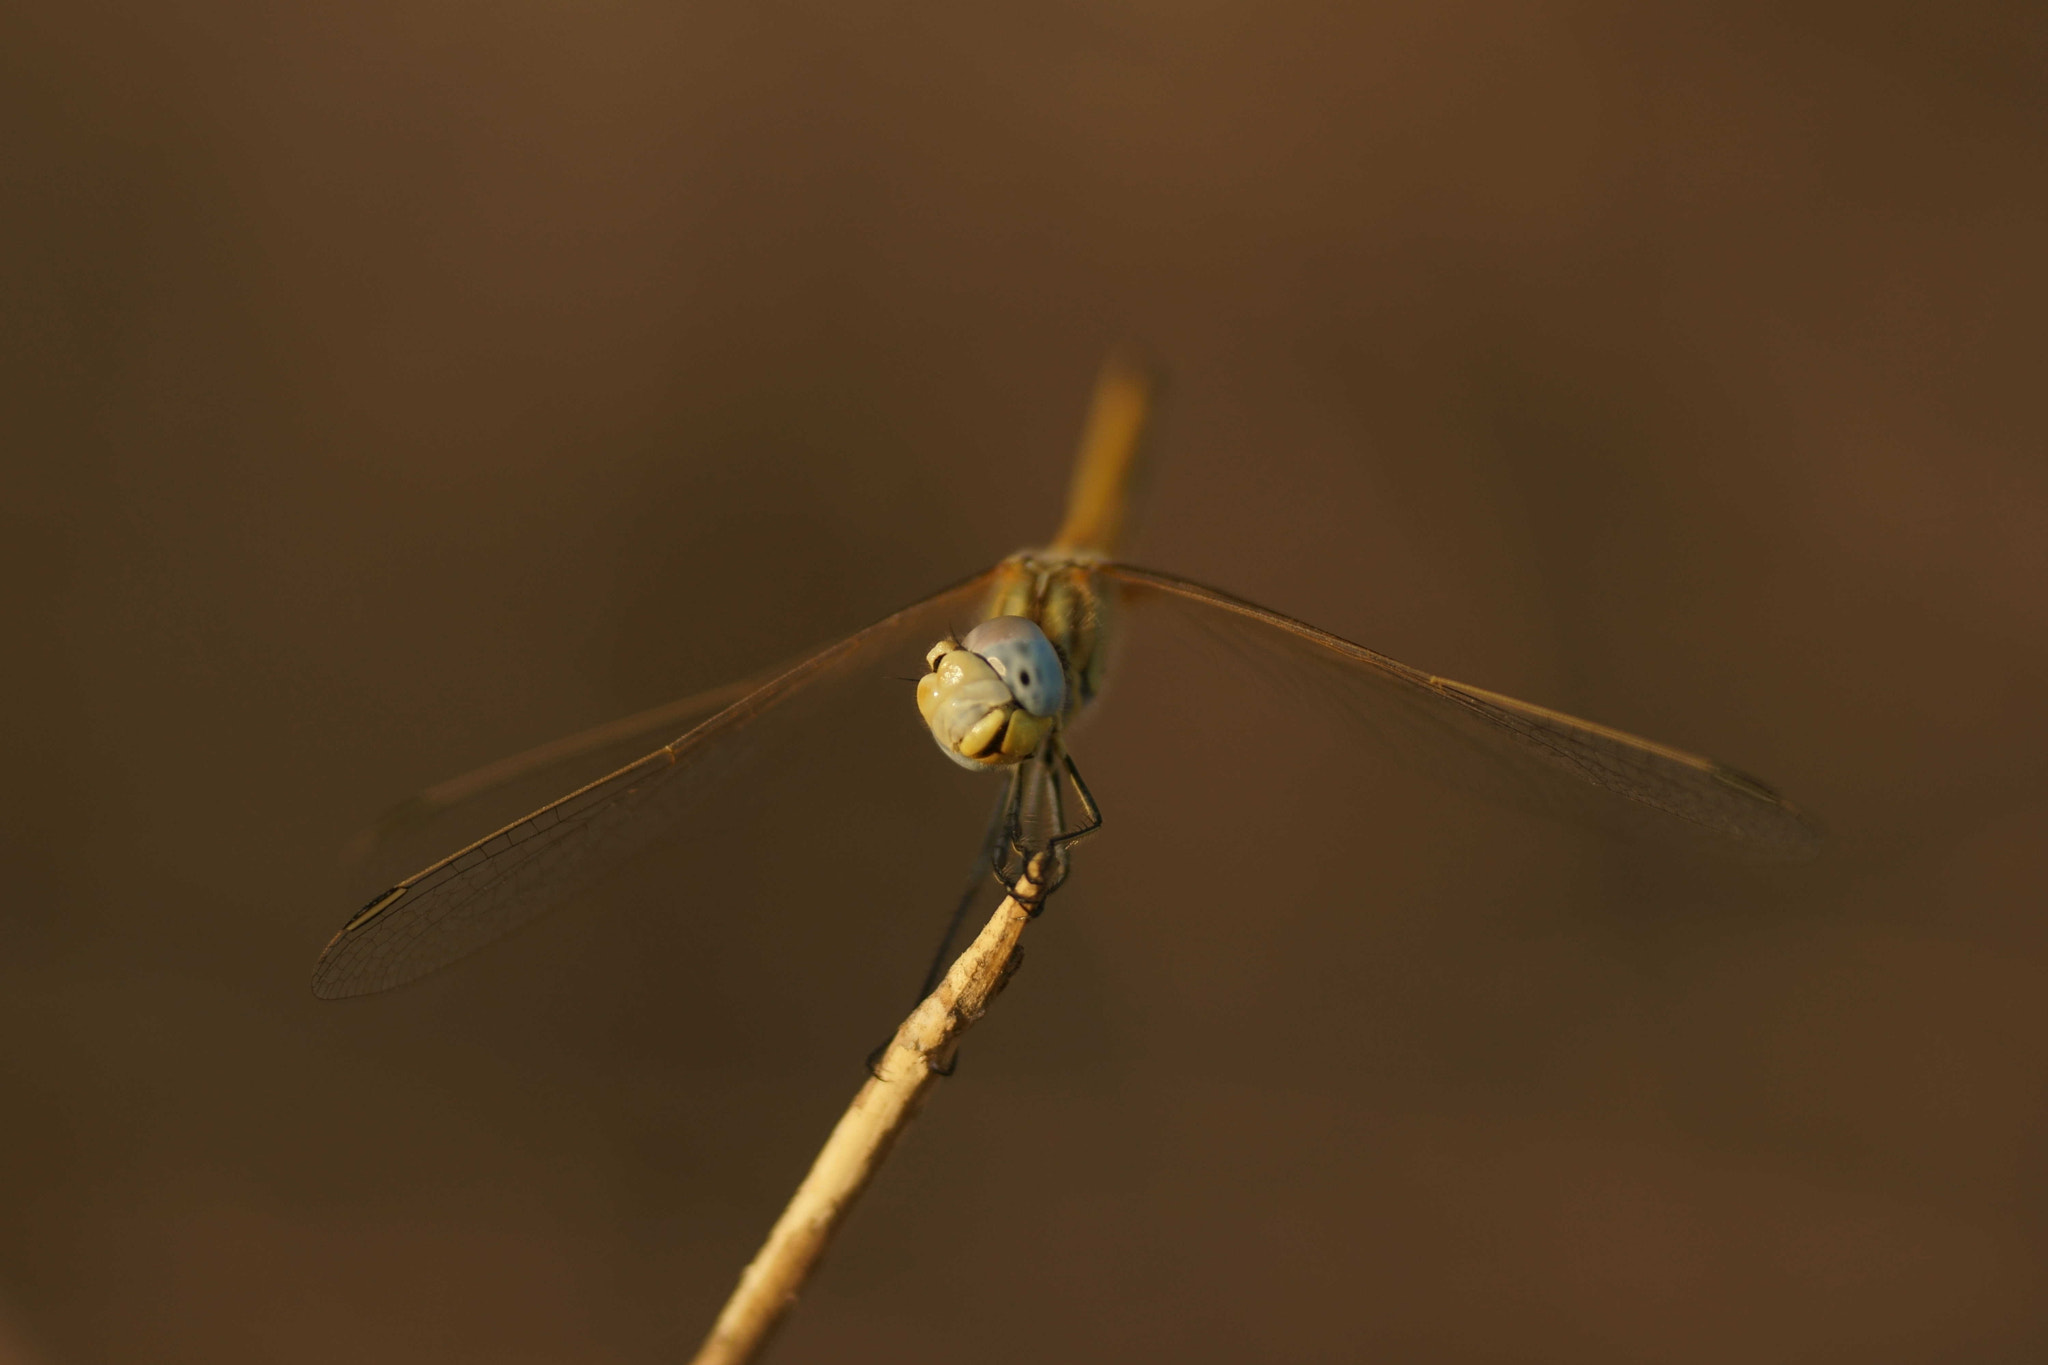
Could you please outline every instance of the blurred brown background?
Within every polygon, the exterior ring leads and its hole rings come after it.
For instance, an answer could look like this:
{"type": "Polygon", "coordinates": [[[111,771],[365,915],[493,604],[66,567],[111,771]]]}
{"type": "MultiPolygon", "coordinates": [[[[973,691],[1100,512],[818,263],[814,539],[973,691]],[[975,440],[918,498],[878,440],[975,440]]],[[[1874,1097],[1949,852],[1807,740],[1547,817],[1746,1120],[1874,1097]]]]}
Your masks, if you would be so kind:
{"type": "Polygon", "coordinates": [[[1112,820],[1030,942],[1031,960],[852,1222],[773,1354],[806,1360],[2019,1361],[2048,1353],[2048,922],[2048,480],[2042,396],[2048,49],[2039,6],[1247,6],[105,5],[11,6],[0,62],[5,128],[4,811],[0,811],[0,1354],[19,1361],[662,1361],[690,1350],[906,1000],[970,850],[985,792],[902,723],[719,813],[716,851],[656,857],[577,907],[417,988],[340,1007],[308,995],[317,949],[371,886],[335,850],[388,801],[479,762],[782,659],[1049,533],[1092,370],[1117,337],[1143,338],[1173,375],[1136,559],[1224,585],[1419,664],[1722,756],[1782,784],[1833,829],[1823,860],[1791,871],[1697,863],[1504,814],[1326,751],[1315,719],[1205,670],[1136,658],[1077,746],[1112,820]]]}

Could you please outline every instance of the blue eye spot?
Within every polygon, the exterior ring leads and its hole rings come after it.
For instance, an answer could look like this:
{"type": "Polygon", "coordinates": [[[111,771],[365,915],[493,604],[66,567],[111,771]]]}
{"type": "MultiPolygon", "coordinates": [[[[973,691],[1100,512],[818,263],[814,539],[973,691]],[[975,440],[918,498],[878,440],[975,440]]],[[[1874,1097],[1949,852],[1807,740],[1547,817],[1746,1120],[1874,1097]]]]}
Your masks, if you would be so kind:
{"type": "Polygon", "coordinates": [[[1064,677],[1056,650],[1038,625],[1025,617],[998,617],[975,626],[962,641],[962,647],[986,659],[998,676],[1006,681],[1018,705],[1031,714],[1046,717],[1058,714],[1064,702],[1064,677]]]}

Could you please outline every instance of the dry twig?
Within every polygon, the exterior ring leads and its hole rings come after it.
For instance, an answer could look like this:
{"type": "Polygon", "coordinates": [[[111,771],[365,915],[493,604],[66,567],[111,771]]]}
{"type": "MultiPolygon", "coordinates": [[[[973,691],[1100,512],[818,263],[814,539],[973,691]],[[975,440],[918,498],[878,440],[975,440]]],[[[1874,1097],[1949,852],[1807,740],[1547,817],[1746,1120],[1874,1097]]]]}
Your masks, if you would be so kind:
{"type": "MultiPolygon", "coordinates": [[[[737,1365],[754,1359],[792,1303],[852,1204],[915,1113],[927,1089],[949,1065],[956,1040],[979,1018],[1018,961],[1021,936],[1032,911],[1014,895],[1005,898],[986,927],[952,966],[943,981],[903,1022],[834,1130],[732,1294],[692,1365],[737,1365]]],[[[1028,901],[1032,888],[1020,882],[1020,890],[1028,901]]]]}

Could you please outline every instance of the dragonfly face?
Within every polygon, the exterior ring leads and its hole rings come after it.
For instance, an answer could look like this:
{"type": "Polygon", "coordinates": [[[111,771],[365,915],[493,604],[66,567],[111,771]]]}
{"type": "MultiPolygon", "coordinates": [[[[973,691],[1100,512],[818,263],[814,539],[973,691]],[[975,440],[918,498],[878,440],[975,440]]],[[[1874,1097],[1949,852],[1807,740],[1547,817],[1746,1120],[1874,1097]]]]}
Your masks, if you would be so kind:
{"type": "Polygon", "coordinates": [[[1021,763],[1089,702],[1101,686],[1106,658],[1107,594],[1090,559],[1028,551],[998,565],[982,621],[959,640],[947,635],[926,653],[929,672],[917,683],[917,707],[941,749],[964,767],[982,769],[1021,763]]]}
{"type": "Polygon", "coordinates": [[[1032,705],[1029,693],[1061,692],[1064,688],[1044,686],[1045,678],[1059,679],[1060,665],[1052,646],[1036,624],[1023,617],[997,617],[972,629],[963,642],[946,636],[926,654],[930,670],[917,684],[916,699],[921,714],[941,749],[956,762],[971,769],[1015,764],[1035,753],[1054,727],[1058,705],[1032,705]]]}

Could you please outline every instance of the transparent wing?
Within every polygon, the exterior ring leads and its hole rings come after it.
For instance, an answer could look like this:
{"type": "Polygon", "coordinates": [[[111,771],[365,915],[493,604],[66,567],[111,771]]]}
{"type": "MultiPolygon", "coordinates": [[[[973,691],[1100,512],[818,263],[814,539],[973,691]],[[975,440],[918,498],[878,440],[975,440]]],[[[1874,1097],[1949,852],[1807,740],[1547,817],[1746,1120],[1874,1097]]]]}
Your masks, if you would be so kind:
{"type": "MultiPolygon", "coordinates": [[[[987,593],[990,576],[986,571],[844,639],[755,690],[666,746],[524,817],[389,888],[350,918],[324,949],[314,974],[314,993],[326,999],[366,994],[408,982],[472,952],[597,882],[688,820],[690,810],[749,760],[763,757],[759,740],[769,730],[788,741],[790,729],[814,719],[820,702],[840,684],[864,677],[885,682],[888,670],[915,670],[932,641],[972,619],[987,593]]],[[[819,734],[808,742],[829,743],[830,734],[819,734]]]]}
{"type": "Polygon", "coordinates": [[[422,830],[445,816],[503,789],[614,749],[613,757],[630,742],[647,740],[723,710],[789,671],[791,663],[728,683],[539,745],[430,786],[388,808],[370,825],[352,837],[342,854],[345,863],[363,863],[396,838],[422,830]]]}
{"type": "Polygon", "coordinates": [[[1283,687],[1306,687],[1336,702],[1356,735],[1388,759],[1512,804],[1634,832],[1658,827],[1706,834],[1734,842],[1734,852],[1761,860],[1790,861],[1812,856],[1820,839],[1819,825],[1760,780],[1712,760],[1471,685],[1428,674],[1300,621],[1178,577],[1125,565],[1107,565],[1102,571],[1120,584],[1136,619],[1165,614],[1209,637],[1283,687]]]}

